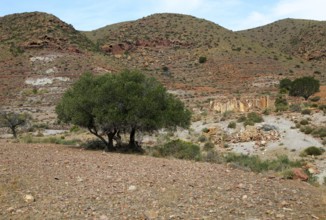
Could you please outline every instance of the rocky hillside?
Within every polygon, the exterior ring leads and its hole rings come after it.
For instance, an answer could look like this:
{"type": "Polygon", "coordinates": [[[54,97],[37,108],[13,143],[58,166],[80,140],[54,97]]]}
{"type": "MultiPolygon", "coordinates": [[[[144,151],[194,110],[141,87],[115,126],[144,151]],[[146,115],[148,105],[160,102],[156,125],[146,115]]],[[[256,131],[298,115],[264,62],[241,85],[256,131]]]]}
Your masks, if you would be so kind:
{"type": "Polygon", "coordinates": [[[11,52],[15,54],[22,52],[26,49],[34,49],[49,48],[59,50],[67,50],[73,52],[79,52],[83,50],[90,50],[95,49],[95,45],[87,38],[82,34],[74,29],[72,26],[65,23],[53,15],[37,12],[27,13],[8,15],[0,18],[0,42],[11,47],[11,52]]]}
{"type": "Polygon", "coordinates": [[[9,15],[0,18],[0,78],[2,79],[0,83],[0,97],[1,103],[8,103],[15,106],[32,106],[53,105],[67,87],[81,74],[85,72],[105,72],[110,71],[111,67],[109,62],[102,62],[97,53],[95,45],[84,35],[56,17],[45,13],[34,12],[32,13],[26,13],[9,15]]]}
{"type": "MultiPolygon", "coordinates": [[[[0,76],[1,80],[0,87],[1,103],[9,103],[13,106],[28,106],[32,108],[36,106],[54,106],[65,89],[84,72],[92,72],[98,74],[109,72],[114,73],[126,68],[133,69],[139,69],[148,75],[156,78],[164,84],[173,93],[180,96],[189,106],[208,106],[210,101],[230,96],[229,98],[251,96],[257,97],[277,90],[275,86],[281,78],[288,77],[293,78],[303,75],[315,75],[321,79],[325,76],[321,64],[316,62],[312,63],[300,56],[291,56],[280,48],[262,44],[242,33],[233,32],[209,21],[186,15],[174,14],[156,14],[134,21],[110,25],[100,29],[89,32],[81,33],[56,17],[45,13],[33,12],[5,16],[0,18],[0,76]]],[[[319,45],[326,42],[321,38],[319,45]]],[[[300,37],[299,33],[294,34],[300,37]]]]}
{"type": "Polygon", "coordinates": [[[269,48],[276,48],[289,55],[289,60],[293,57],[299,57],[312,63],[320,66],[320,71],[316,71],[316,75],[325,70],[326,64],[326,21],[301,20],[299,19],[284,19],[265,26],[238,32],[243,36],[250,38],[255,42],[259,42],[263,46],[269,48]]]}
{"type": "Polygon", "coordinates": [[[274,90],[279,79],[285,77],[295,77],[317,71],[307,62],[299,57],[295,57],[290,60],[288,55],[277,48],[269,48],[252,41],[251,39],[235,33],[209,21],[185,15],[175,14],[156,14],[134,21],[121,23],[112,25],[90,32],[85,33],[94,43],[98,44],[101,51],[119,61],[121,65],[131,68],[138,68],[159,79],[172,90],[183,90],[183,99],[200,100],[204,98],[214,98],[217,94],[244,93],[258,94],[274,90]],[[206,58],[207,62],[199,62],[200,57],[206,58]],[[295,68],[299,63],[301,68],[295,68]]]}

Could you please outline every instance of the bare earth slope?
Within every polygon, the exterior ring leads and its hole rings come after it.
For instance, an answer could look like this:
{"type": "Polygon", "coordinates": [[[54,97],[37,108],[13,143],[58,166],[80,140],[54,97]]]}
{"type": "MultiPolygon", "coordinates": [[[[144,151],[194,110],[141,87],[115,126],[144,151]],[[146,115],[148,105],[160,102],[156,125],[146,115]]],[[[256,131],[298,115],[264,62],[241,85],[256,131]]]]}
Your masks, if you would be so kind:
{"type": "Polygon", "coordinates": [[[0,219],[326,219],[325,206],[326,198],[320,189],[301,182],[282,180],[265,175],[260,175],[233,169],[223,165],[163,159],[132,155],[110,154],[82,150],[56,145],[28,145],[7,143],[1,142],[0,150],[0,219]],[[24,201],[24,196],[31,194],[36,201],[30,202],[24,201]]]}

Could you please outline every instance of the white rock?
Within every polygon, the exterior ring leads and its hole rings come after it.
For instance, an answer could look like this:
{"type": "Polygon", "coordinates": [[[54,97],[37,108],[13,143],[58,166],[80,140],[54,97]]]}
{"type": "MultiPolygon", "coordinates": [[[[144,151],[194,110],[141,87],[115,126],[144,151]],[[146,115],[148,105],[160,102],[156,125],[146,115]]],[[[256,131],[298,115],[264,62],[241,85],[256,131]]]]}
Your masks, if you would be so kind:
{"type": "Polygon", "coordinates": [[[138,188],[136,186],[132,185],[130,187],[129,185],[128,191],[134,191],[138,188]]]}
{"type": "Polygon", "coordinates": [[[35,201],[35,199],[32,195],[28,194],[24,196],[24,198],[25,202],[30,203],[35,201]]]}

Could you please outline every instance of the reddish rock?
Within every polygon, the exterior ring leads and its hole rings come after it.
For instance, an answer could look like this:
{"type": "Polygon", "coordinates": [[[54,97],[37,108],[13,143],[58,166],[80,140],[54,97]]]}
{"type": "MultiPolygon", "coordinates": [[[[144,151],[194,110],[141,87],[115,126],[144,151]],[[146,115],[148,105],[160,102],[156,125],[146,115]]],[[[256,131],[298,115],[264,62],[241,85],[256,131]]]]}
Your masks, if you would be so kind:
{"type": "Polygon", "coordinates": [[[293,168],[292,170],[294,175],[293,179],[298,179],[303,181],[307,181],[309,177],[308,176],[303,170],[302,168],[293,168]]]}

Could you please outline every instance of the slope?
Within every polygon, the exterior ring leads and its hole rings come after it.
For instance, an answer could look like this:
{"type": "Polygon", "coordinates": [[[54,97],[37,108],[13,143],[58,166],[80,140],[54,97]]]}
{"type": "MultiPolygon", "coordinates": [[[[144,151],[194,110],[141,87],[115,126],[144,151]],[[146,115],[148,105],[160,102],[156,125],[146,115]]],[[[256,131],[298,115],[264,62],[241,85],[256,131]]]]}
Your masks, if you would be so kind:
{"type": "Polygon", "coordinates": [[[0,104],[9,103],[14,106],[27,106],[38,107],[43,105],[50,106],[54,105],[65,89],[77,78],[84,72],[106,72],[113,68],[109,62],[102,60],[101,56],[96,52],[96,47],[87,37],[53,15],[37,12],[10,15],[0,18],[0,78],[2,79],[0,83],[0,104]]]}
{"type": "Polygon", "coordinates": [[[212,98],[221,94],[231,94],[262,93],[275,90],[275,85],[279,79],[286,76],[293,77],[315,71],[313,67],[304,60],[295,57],[289,60],[288,55],[282,52],[277,48],[267,48],[238,33],[230,31],[212,22],[186,15],[176,14],[156,14],[134,21],[110,25],[97,30],[85,33],[103,52],[117,60],[124,67],[141,69],[150,75],[159,79],[168,87],[173,90],[181,89],[186,99],[190,98],[192,103],[194,99],[212,98]],[[199,63],[199,57],[205,57],[207,62],[199,63]],[[293,69],[298,63],[302,68],[293,69]]]}
{"type": "Polygon", "coordinates": [[[241,35],[249,38],[253,41],[258,42],[263,46],[269,48],[276,48],[289,55],[289,60],[293,57],[298,57],[305,60],[318,67],[315,74],[320,75],[322,72],[325,78],[326,73],[324,71],[326,68],[326,21],[319,21],[296,19],[285,19],[260,27],[238,32],[241,35]]]}

